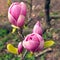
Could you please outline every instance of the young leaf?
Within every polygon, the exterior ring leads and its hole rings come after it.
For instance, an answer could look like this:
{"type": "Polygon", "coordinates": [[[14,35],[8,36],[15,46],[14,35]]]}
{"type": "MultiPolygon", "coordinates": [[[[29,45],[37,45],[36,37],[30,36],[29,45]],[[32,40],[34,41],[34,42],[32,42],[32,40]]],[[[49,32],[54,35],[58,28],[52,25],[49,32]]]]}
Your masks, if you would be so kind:
{"type": "Polygon", "coordinates": [[[20,28],[14,25],[10,25],[14,28],[18,29],[20,28]]]}
{"type": "Polygon", "coordinates": [[[44,48],[47,48],[53,46],[55,42],[51,40],[50,41],[46,41],[44,44],[44,48]]]}
{"type": "Polygon", "coordinates": [[[13,28],[12,31],[13,34],[16,30],[16,28],[13,28]]]}
{"type": "Polygon", "coordinates": [[[12,0],[7,0],[8,7],[9,6],[10,6],[12,2],[10,1],[12,0]]]}
{"type": "Polygon", "coordinates": [[[19,27],[12,25],[11,26],[13,27],[12,32],[13,34],[18,28],[19,30],[19,27]]]}
{"type": "Polygon", "coordinates": [[[18,54],[18,49],[13,46],[12,44],[8,44],[7,46],[7,50],[12,53],[14,54],[18,54]]]}
{"type": "Polygon", "coordinates": [[[44,33],[43,36],[44,40],[46,40],[48,38],[46,33],[44,33]]]}

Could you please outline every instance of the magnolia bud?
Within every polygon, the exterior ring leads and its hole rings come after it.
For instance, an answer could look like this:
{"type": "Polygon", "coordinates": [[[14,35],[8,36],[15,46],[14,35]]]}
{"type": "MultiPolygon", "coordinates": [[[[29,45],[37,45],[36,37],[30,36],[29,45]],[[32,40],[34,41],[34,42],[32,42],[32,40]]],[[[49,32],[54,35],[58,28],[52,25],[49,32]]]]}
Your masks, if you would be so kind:
{"type": "Polygon", "coordinates": [[[33,29],[33,33],[37,33],[41,35],[42,35],[43,31],[41,25],[39,21],[38,20],[33,29]]]}
{"type": "Polygon", "coordinates": [[[23,49],[23,46],[21,41],[18,45],[18,54],[22,53],[23,49]]]}

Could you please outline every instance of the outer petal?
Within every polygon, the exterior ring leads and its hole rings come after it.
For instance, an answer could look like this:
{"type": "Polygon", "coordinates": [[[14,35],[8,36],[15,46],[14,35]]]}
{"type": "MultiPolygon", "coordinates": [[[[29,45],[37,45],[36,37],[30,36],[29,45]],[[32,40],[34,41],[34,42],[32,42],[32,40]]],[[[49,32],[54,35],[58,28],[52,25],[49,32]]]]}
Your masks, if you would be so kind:
{"type": "Polygon", "coordinates": [[[40,42],[40,43],[38,47],[35,51],[39,51],[43,49],[44,45],[44,40],[42,36],[38,34],[36,34],[40,42]]]}
{"type": "Polygon", "coordinates": [[[16,21],[10,13],[8,11],[8,18],[10,22],[11,23],[16,26],[17,26],[16,21]]]}
{"type": "Polygon", "coordinates": [[[22,27],[23,26],[25,21],[24,22],[25,18],[23,15],[20,15],[17,21],[17,25],[18,27],[22,27]]]}
{"type": "Polygon", "coordinates": [[[42,35],[43,31],[39,21],[38,20],[33,29],[33,33],[37,33],[41,35],[42,35]]]}
{"type": "Polygon", "coordinates": [[[11,15],[16,19],[14,20],[17,20],[20,14],[21,7],[20,9],[19,5],[18,3],[18,5],[14,5],[11,9],[11,13],[10,11],[11,15]]]}
{"type": "Polygon", "coordinates": [[[21,41],[18,45],[18,54],[20,54],[23,50],[23,46],[21,41]]]}
{"type": "Polygon", "coordinates": [[[23,41],[23,44],[24,48],[25,48],[30,51],[35,51],[35,49],[39,46],[39,42],[30,40],[28,41],[23,41]]]}
{"type": "Polygon", "coordinates": [[[40,43],[40,44],[36,50],[34,51],[41,51],[44,47],[44,41],[43,39],[40,43]]]}
{"type": "Polygon", "coordinates": [[[21,10],[20,14],[24,15],[25,16],[26,16],[27,10],[27,8],[25,3],[21,2],[20,4],[21,10]]]}
{"type": "Polygon", "coordinates": [[[31,40],[38,41],[39,43],[38,36],[37,38],[36,33],[31,33],[33,34],[28,34],[25,38],[24,40],[26,41],[31,40]]]}
{"type": "Polygon", "coordinates": [[[8,10],[9,13],[11,13],[11,9],[14,5],[18,5],[20,3],[18,2],[14,2],[16,3],[12,3],[10,6],[8,10]]]}
{"type": "Polygon", "coordinates": [[[44,40],[42,36],[36,33],[33,34],[36,34],[37,37],[40,42],[43,40],[44,40]]]}

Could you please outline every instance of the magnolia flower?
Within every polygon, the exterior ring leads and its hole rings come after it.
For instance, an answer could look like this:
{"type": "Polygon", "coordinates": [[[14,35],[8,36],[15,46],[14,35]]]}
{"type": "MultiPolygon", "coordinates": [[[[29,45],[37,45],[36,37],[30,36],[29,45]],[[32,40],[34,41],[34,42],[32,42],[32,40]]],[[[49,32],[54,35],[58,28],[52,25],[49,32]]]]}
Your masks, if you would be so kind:
{"type": "Polygon", "coordinates": [[[18,45],[18,54],[22,53],[23,49],[23,46],[21,41],[18,45]]]}
{"type": "Polygon", "coordinates": [[[41,35],[42,35],[43,31],[41,25],[39,21],[38,20],[33,29],[33,33],[37,33],[41,35]]]}
{"type": "Polygon", "coordinates": [[[23,47],[32,52],[39,51],[43,49],[44,45],[44,40],[40,35],[36,33],[32,33],[32,34],[27,35],[23,41],[23,47]]]}
{"type": "Polygon", "coordinates": [[[13,3],[12,3],[8,10],[8,18],[10,22],[11,23],[16,26],[18,27],[22,27],[23,26],[25,21],[25,17],[27,12],[26,4],[22,2],[21,3],[17,2],[13,3]]]}

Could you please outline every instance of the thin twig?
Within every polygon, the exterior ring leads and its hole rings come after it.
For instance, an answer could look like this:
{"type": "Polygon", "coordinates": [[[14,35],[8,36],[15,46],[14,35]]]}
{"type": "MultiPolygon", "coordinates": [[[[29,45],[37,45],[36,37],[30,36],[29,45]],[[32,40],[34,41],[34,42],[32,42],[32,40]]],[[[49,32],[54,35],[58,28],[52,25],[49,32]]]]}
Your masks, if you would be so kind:
{"type": "Polygon", "coordinates": [[[37,54],[35,54],[35,56],[36,58],[44,54],[52,51],[52,48],[47,48],[49,49],[46,49],[43,51],[37,54]]]}
{"type": "Polygon", "coordinates": [[[51,19],[60,19],[60,15],[56,15],[58,16],[51,16],[51,19]]]}
{"type": "Polygon", "coordinates": [[[24,25],[26,26],[30,23],[31,23],[32,20],[33,22],[33,18],[29,18],[28,20],[30,20],[24,25]]]}
{"type": "Polygon", "coordinates": [[[30,4],[30,16],[31,18],[32,10],[32,0],[30,2],[31,6],[30,4]]]}
{"type": "Polygon", "coordinates": [[[27,53],[27,49],[23,55],[23,57],[24,59],[27,53]]]}
{"type": "Polygon", "coordinates": [[[27,24],[26,22],[26,27],[32,20],[32,14],[31,16],[32,12],[32,1],[34,0],[30,0],[30,14],[29,15],[30,19],[29,17],[27,24]]]}
{"type": "Polygon", "coordinates": [[[23,32],[23,28],[19,28],[21,29],[18,29],[18,34],[21,40],[22,41],[24,37],[23,32]]]}
{"type": "Polygon", "coordinates": [[[23,2],[24,2],[31,6],[31,3],[28,2],[24,0],[23,2]]]}

